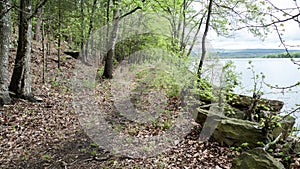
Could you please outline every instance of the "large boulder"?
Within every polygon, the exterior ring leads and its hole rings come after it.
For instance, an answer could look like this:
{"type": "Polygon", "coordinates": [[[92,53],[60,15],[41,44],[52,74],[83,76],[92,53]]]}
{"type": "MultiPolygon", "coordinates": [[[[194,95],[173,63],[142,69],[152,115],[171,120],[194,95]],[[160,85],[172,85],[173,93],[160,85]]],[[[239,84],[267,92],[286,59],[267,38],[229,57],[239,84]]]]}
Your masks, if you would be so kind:
{"type": "Polygon", "coordinates": [[[288,117],[283,118],[281,122],[280,123],[281,125],[277,127],[273,130],[271,139],[275,139],[280,133],[282,133],[282,137],[281,138],[285,140],[289,135],[289,134],[292,130],[294,125],[295,125],[295,118],[291,116],[286,116],[288,117]]]}
{"type": "MultiPolygon", "coordinates": [[[[233,94],[233,95],[228,103],[232,106],[242,110],[247,110],[253,102],[253,98],[249,96],[243,95],[233,94]]],[[[259,99],[257,108],[260,110],[263,110],[275,112],[279,112],[282,108],[284,104],[284,102],[276,100],[272,100],[266,99],[260,98],[262,99],[259,99]]]]}
{"type": "Polygon", "coordinates": [[[199,110],[198,116],[197,117],[196,122],[205,127],[204,128],[204,129],[213,130],[211,134],[212,138],[223,145],[234,146],[239,146],[244,143],[249,143],[250,148],[251,147],[255,147],[257,146],[257,142],[262,142],[265,138],[262,133],[261,127],[259,127],[257,123],[233,118],[230,118],[223,116],[204,110],[199,110]]]}
{"type": "MultiPolygon", "coordinates": [[[[196,122],[203,126],[203,130],[202,133],[205,133],[206,136],[211,137],[216,141],[223,145],[234,146],[239,146],[244,143],[248,143],[249,147],[253,148],[258,146],[258,142],[266,142],[266,137],[263,133],[262,128],[259,123],[250,121],[232,118],[227,117],[221,114],[216,111],[211,111],[199,109],[198,114],[196,118],[196,122]]],[[[295,122],[295,119],[291,117],[284,119],[279,127],[275,128],[272,134],[268,135],[272,140],[276,138],[282,132],[282,139],[285,139],[289,132],[292,128],[295,122]]]]}
{"type": "Polygon", "coordinates": [[[284,169],[284,167],[282,163],[281,163],[266,152],[261,148],[257,148],[244,152],[239,156],[235,159],[233,161],[232,165],[232,169],[284,169]]]}

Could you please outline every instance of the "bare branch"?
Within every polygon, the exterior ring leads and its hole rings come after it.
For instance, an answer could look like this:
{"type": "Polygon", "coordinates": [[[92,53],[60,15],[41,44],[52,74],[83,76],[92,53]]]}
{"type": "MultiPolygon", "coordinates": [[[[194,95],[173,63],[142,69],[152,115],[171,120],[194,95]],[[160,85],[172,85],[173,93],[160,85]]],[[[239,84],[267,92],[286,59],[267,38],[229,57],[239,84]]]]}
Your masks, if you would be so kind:
{"type": "Polygon", "coordinates": [[[271,142],[264,146],[263,150],[265,151],[269,149],[270,146],[277,143],[282,135],[282,133],[280,133],[273,142],[271,142]]]}
{"type": "Polygon", "coordinates": [[[283,117],[281,118],[284,119],[294,113],[300,110],[300,107],[299,107],[294,110],[290,112],[283,117]]]}
{"type": "Polygon", "coordinates": [[[292,85],[288,86],[280,87],[278,86],[274,86],[265,82],[264,83],[264,84],[271,88],[282,90],[290,89],[296,87],[296,86],[300,86],[300,82],[298,82],[292,85]]]}
{"type": "MultiPolygon", "coordinates": [[[[288,57],[291,58],[293,57],[291,56],[287,47],[282,37],[276,24],[274,24],[275,29],[278,35],[279,39],[281,43],[284,47],[288,57]]],[[[291,61],[296,65],[300,66],[300,63],[299,63],[292,59],[291,61]]]]}

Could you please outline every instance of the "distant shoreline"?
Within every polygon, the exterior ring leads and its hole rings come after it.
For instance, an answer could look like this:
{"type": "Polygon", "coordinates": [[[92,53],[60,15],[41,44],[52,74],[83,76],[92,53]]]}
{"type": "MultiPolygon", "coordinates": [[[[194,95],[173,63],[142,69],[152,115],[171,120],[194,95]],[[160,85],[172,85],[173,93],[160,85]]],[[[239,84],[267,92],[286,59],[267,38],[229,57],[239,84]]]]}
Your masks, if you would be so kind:
{"type": "Polygon", "coordinates": [[[300,50],[290,50],[289,52],[289,56],[287,53],[284,49],[216,49],[213,51],[211,51],[211,55],[215,55],[221,58],[264,58],[300,58],[300,50]]]}

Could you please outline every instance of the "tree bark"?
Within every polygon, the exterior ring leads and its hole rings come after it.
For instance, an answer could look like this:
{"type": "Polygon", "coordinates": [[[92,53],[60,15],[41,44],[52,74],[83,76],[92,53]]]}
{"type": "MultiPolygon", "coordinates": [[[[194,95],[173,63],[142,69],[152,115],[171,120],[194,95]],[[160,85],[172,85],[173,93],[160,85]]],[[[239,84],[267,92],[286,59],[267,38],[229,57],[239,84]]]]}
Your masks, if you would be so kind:
{"type": "Polygon", "coordinates": [[[93,20],[95,13],[97,2],[97,0],[94,0],[93,3],[92,9],[89,20],[89,26],[88,35],[88,39],[90,37],[93,30],[93,20]]]}
{"type": "Polygon", "coordinates": [[[113,59],[115,52],[115,46],[117,38],[117,35],[119,27],[119,18],[118,18],[120,11],[120,0],[113,0],[113,3],[115,7],[113,9],[113,17],[114,15],[113,24],[113,29],[111,33],[109,42],[108,49],[106,50],[108,50],[107,54],[105,58],[105,65],[103,75],[104,78],[110,79],[114,76],[112,76],[113,68],[113,59]]]}
{"type": "Polygon", "coordinates": [[[181,38],[180,43],[180,48],[181,56],[183,56],[185,51],[186,45],[184,41],[185,36],[186,22],[186,12],[187,4],[186,0],[184,0],[183,3],[183,9],[182,13],[183,17],[182,30],[181,38]]]}
{"type": "MultiPolygon", "coordinates": [[[[3,14],[5,15],[0,16],[0,106],[4,105],[5,104],[10,104],[11,102],[8,89],[8,68],[9,48],[10,44],[11,22],[10,12],[8,9],[8,11],[3,14]]],[[[9,8],[10,2],[10,0],[3,0],[5,1],[0,1],[0,11],[5,11],[9,8]]]]}
{"type": "Polygon", "coordinates": [[[60,63],[61,47],[61,0],[59,0],[58,15],[58,54],[57,52],[58,58],[58,69],[60,69],[60,63]]]}
{"type": "Polygon", "coordinates": [[[68,37],[68,44],[70,49],[74,48],[73,47],[73,38],[71,33],[68,37]]]}
{"type": "Polygon", "coordinates": [[[30,64],[31,56],[31,52],[32,30],[32,25],[30,17],[32,12],[31,0],[21,0],[20,3],[20,12],[19,17],[20,23],[19,28],[18,45],[14,68],[11,80],[9,87],[9,90],[17,97],[31,100],[32,99],[33,99],[31,88],[30,64]]]}
{"type": "Polygon", "coordinates": [[[212,6],[213,0],[209,0],[208,9],[208,11],[206,21],[205,29],[202,39],[202,49],[201,58],[199,64],[197,74],[198,78],[198,82],[201,79],[203,63],[204,63],[204,60],[206,56],[206,39],[209,29],[210,19],[212,11],[212,6]]]}
{"type": "Polygon", "coordinates": [[[198,38],[198,35],[200,31],[201,27],[203,23],[204,18],[206,14],[206,11],[201,18],[198,24],[198,29],[197,27],[196,33],[193,38],[192,42],[188,51],[187,56],[190,56],[191,53],[198,38]]]}
{"type": "Polygon", "coordinates": [[[36,22],[35,29],[34,40],[37,40],[35,41],[40,42],[42,40],[41,29],[41,24],[43,17],[42,19],[43,15],[43,8],[39,8],[38,11],[37,24],[36,22]]]}
{"type": "Polygon", "coordinates": [[[45,46],[45,33],[44,20],[44,16],[42,13],[42,50],[43,66],[43,83],[47,82],[46,81],[45,79],[46,71],[46,61],[45,46]]]}
{"type": "Polygon", "coordinates": [[[81,53],[81,58],[80,58],[85,64],[87,60],[86,58],[87,56],[86,57],[87,53],[87,47],[86,49],[84,48],[85,34],[85,24],[84,20],[85,16],[84,11],[84,2],[85,4],[84,0],[82,0],[80,1],[80,5],[81,21],[81,32],[80,34],[81,40],[80,44],[82,52],[81,53]]]}

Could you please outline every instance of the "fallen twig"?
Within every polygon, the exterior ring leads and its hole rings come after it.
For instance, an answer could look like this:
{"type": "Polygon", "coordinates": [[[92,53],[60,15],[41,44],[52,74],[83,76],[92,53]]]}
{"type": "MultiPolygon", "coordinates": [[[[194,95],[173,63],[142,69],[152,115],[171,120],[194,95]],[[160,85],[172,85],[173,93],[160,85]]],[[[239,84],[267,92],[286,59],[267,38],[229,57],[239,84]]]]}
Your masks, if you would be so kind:
{"type": "Polygon", "coordinates": [[[277,143],[282,135],[282,133],[280,133],[274,141],[269,143],[265,145],[263,149],[264,151],[268,150],[270,146],[277,143]]]}

